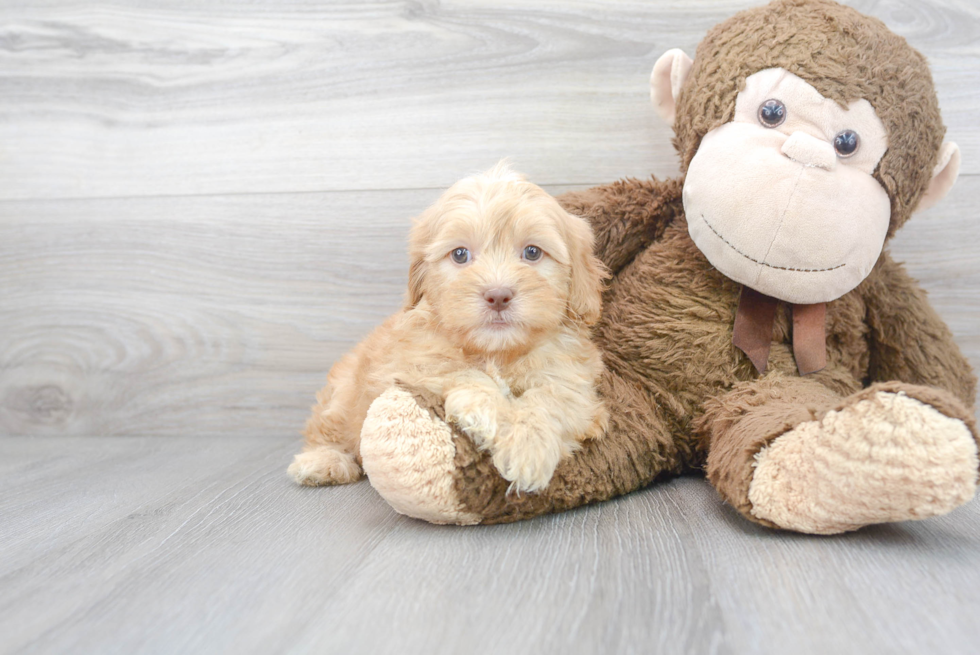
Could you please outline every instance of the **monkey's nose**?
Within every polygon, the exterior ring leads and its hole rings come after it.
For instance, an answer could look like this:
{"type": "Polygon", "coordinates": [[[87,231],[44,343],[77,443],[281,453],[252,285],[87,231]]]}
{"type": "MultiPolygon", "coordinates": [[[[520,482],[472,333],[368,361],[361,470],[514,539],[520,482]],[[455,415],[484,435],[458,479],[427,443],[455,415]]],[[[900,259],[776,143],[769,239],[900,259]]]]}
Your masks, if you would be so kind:
{"type": "Polygon", "coordinates": [[[514,295],[513,290],[508,288],[495,288],[486,291],[483,296],[493,311],[501,311],[507,308],[514,295]]]}
{"type": "Polygon", "coordinates": [[[834,170],[837,164],[837,157],[832,144],[803,132],[796,131],[782,145],[781,152],[791,159],[806,166],[817,167],[830,171],[834,170]]]}

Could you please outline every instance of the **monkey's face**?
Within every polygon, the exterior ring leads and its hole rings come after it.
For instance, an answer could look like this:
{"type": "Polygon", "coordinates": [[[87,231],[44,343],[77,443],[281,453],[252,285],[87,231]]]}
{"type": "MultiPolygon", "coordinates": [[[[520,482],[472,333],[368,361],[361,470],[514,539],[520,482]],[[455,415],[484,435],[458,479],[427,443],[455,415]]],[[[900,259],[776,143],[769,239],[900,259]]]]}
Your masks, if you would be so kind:
{"type": "Polygon", "coordinates": [[[888,147],[886,129],[867,100],[852,101],[846,109],[822,95],[806,81],[780,68],[770,68],[749,76],[736,101],[733,120],[705,134],[690,164],[682,193],[691,237],[710,262],[729,278],[780,300],[801,304],[831,301],[850,291],[868,275],[879,256],[888,230],[891,211],[889,196],[872,174],[888,147]]]}

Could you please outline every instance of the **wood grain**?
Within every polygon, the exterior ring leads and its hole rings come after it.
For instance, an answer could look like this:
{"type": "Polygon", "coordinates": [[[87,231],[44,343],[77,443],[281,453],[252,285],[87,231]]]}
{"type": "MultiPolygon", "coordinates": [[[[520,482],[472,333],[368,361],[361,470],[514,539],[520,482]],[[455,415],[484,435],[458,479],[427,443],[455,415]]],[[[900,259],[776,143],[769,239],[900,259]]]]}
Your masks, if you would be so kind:
{"type": "Polygon", "coordinates": [[[404,242],[410,219],[438,194],[430,191],[363,194],[355,193],[90,201],[4,203],[7,219],[0,222],[0,301],[4,308],[3,340],[0,344],[0,413],[4,433],[89,434],[283,433],[297,430],[330,364],[401,304],[407,268],[404,242]]]}
{"type": "Polygon", "coordinates": [[[855,534],[822,538],[774,532],[747,523],[722,503],[703,479],[687,476],[607,503],[511,525],[470,528],[435,526],[396,515],[365,482],[339,488],[301,489],[287,480],[283,469],[297,444],[294,439],[190,437],[166,438],[0,438],[0,634],[1,653],[43,652],[536,653],[970,653],[980,635],[980,502],[975,501],[943,518],[863,530],[855,534]]]}
{"type": "MultiPolygon", "coordinates": [[[[673,175],[678,170],[668,127],[659,123],[649,106],[648,79],[655,59],[672,46],[691,52],[709,27],[740,9],[759,4],[753,0],[670,2],[569,2],[565,0],[436,2],[327,3],[318,1],[209,3],[169,2],[74,4],[60,1],[3,3],[0,19],[0,199],[251,193],[444,187],[467,172],[486,168],[505,155],[541,184],[595,184],[622,176],[673,175]]],[[[860,0],[850,4],[882,19],[930,58],[950,137],[963,147],[964,173],[980,174],[980,127],[975,117],[980,101],[980,5],[963,0],[860,0]]]]}

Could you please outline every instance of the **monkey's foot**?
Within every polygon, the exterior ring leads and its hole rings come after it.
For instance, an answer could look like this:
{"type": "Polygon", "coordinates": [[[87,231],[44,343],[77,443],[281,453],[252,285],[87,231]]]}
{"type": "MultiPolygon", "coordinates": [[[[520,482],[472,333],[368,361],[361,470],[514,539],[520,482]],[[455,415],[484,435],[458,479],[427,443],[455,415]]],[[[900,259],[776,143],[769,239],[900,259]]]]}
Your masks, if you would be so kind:
{"type": "Polygon", "coordinates": [[[421,405],[413,394],[401,387],[391,387],[372,403],[362,430],[360,450],[365,470],[373,487],[399,513],[434,523],[473,524],[480,522],[480,517],[464,511],[455,491],[456,449],[451,428],[440,418],[421,405]]]}
{"type": "Polygon", "coordinates": [[[978,445],[964,421],[946,416],[932,406],[900,393],[880,391],[840,410],[828,412],[822,419],[802,423],[779,437],[758,453],[749,493],[753,515],[787,529],[816,534],[836,534],[872,524],[917,519],[943,514],[972,499],[978,483],[978,445]]]}

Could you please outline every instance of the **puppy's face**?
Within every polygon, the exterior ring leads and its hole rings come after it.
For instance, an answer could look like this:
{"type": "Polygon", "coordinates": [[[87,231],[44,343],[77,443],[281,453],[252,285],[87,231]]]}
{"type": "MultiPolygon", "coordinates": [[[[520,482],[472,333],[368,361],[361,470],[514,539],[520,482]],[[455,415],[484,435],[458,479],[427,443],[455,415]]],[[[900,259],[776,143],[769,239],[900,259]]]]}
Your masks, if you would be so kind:
{"type": "Polygon", "coordinates": [[[497,169],[493,174],[466,179],[456,184],[416,221],[412,235],[409,303],[413,306],[424,297],[438,318],[439,325],[460,346],[485,352],[496,352],[527,349],[559,328],[564,321],[577,320],[592,324],[598,319],[601,303],[602,266],[592,255],[592,233],[584,219],[567,214],[550,195],[511,172],[497,169]]]}

